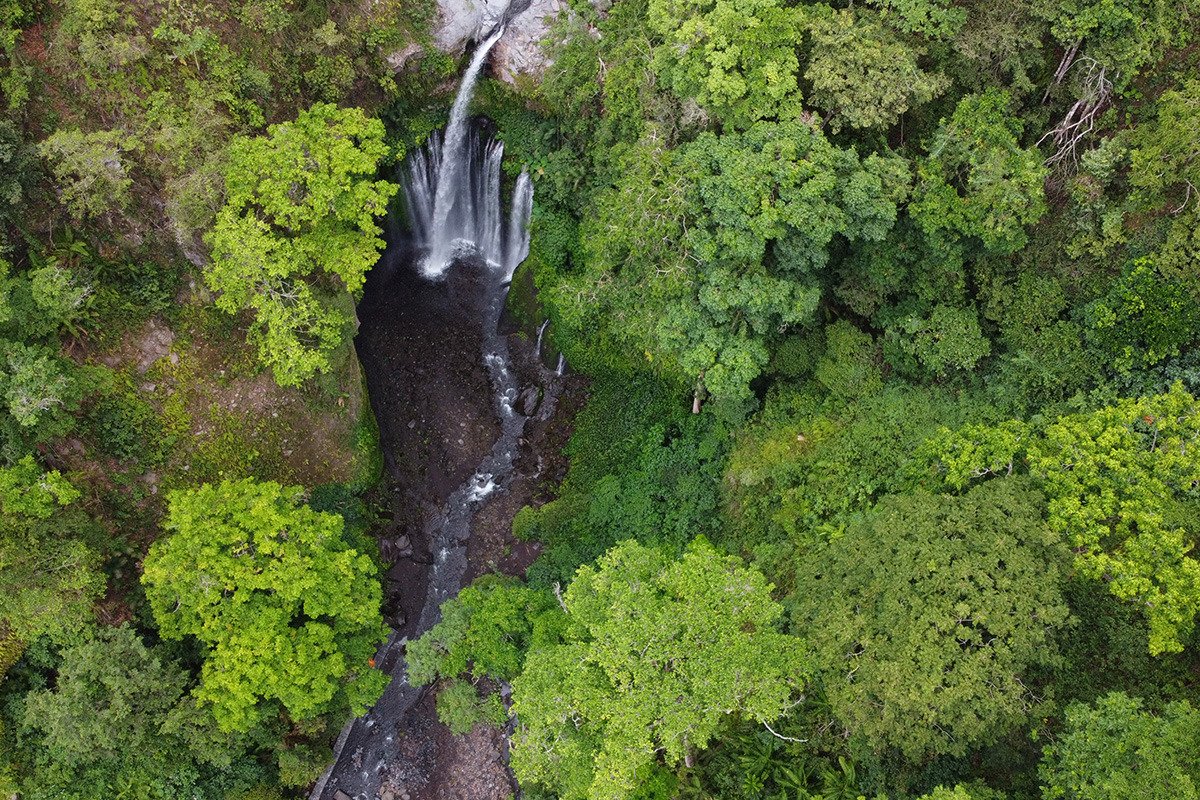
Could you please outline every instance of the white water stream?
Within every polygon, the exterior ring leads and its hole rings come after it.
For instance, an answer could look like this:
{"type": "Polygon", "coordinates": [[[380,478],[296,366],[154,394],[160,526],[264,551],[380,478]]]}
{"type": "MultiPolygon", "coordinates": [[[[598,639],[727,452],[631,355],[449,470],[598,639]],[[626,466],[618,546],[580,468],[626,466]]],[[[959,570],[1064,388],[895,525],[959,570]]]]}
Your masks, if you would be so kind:
{"type": "MultiPolygon", "coordinates": [[[[487,294],[482,324],[483,361],[488,371],[500,429],[490,454],[481,461],[473,475],[450,495],[440,512],[426,518],[422,534],[433,556],[425,600],[415,629],[418,636],[439,621],[441,603],[458,592],[467,569],[467,547],[473,517],[495,491],[506,491],[514,470],[514,458],[527,418],[513,408],[519,392],[516,375],[509,368],[508,338],[497,332],[509,282],[516,267],[528,256],[533,187],[527,170],[523,169],[514,185],[506,228],[501,203],[501,164],[504,143],[482,135],[466,116],[476,80],[492,47],[504,32],[502,26],[479,47],[464,76],[444,133],[430,135],[424,146],[411,154],[404,188],[410,231],[421,250],[418,265],[425,278],[439,279],[458,258],[482,255],[491,271],[482,288],[487,294]]],[[[408,683],[402,656],[396,652],[405,644],[394,631],[375,657],[381,666],[393,663],[393,681],[375,706],[364,716],[347,724],[335,746],[335,761],[315,785],[309,800],[329,800],[342,794],[366,800],[377,796],[384,776],[404,767],[390,762],[394,755],[393,735],[397,725],[422,694],[408,683]]],[[[547,414],[554,406],[548,389],[540,410],[547,414]]]]}

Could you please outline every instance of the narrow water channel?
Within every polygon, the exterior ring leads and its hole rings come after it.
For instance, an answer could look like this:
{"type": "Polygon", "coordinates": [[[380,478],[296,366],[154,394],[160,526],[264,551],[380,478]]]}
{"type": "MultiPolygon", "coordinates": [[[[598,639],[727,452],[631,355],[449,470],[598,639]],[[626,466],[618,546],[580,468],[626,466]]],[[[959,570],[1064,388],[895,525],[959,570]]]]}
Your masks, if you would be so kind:
{"type": "Polygon", "coordinates": [[[403,762],[396,739],[424,692],[407,683],[403,658],[404,643],[430,629],[440,618],[440,604],[460,590],[468,571],[468,546],[475,516],[494,496],[508,492],[527,420],[540,409],[544,416],[554,408],[555,374],[537,367],[540,379],[533,386],[527,373],[522,387],[513,368],[508,337],[499,331],[510,277],[528,251],[527,229],[533,188],[524,170],[514,185],[510,214],[501,213],[501,144],[493,139],[487,122],[466,117],[473,84],[501,30],[482,43],[466,73],[444,135],[434,135],[401,172],[408,215],[406,235],[393,224],[392,243],[370,275],[358,312],[361,326],[356,345],[365,370],[394,495],[394,520],[387,549],[398,557],[389,574],[389,616],[393,631],[375,661],[394,678],[382,698],[367,714],[349,724],[338,739],[333,766],[314,788],[310,798],[376,798],[387,781],[415,765],[403,762]]]}

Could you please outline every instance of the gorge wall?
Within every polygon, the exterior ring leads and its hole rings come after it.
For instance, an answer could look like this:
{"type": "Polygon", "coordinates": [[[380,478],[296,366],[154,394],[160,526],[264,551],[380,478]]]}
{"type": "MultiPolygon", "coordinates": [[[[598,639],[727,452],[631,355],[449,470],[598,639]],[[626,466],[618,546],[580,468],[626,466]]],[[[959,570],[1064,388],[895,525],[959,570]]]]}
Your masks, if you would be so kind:
{"type": "MultiPolygon", "coordinates": [[[[494,48],[490,60],[495,76],[512,84],[520,76],[529,76],[536,79],[551,62],[542,50],[541,43],[548,35],[553,20],[563,11],[568,11],[567,0],[438,0],[438,15],[433,34],[434,45],[440,50],[456,57],[461,56],[470,43],[482,41],[502,22],[506,23],[505,32],[494,48]]],[[[422,50],[420,45],[413,44],[390,55],[388,59],[394,70],[402,70],[411,59],[420,57],[422,50]]],[[[611,6],[611,0],[592,0],[594,6],[602,12],[611,6]]]]}

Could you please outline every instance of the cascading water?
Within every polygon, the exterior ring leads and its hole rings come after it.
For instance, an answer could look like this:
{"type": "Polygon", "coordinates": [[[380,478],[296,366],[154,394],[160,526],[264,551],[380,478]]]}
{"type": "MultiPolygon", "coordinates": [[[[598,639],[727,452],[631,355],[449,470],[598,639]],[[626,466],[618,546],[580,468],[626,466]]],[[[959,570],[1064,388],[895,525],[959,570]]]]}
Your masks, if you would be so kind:
{"type": "Polygon", "coordinates": [[[527,169],[523,168],[516,182],[511,203],[509,227],[503,264],[507,281],[511,279],[516,269],[529,253],[530,238],[529,225],[532,210],[533,194],[532,182],[527,169]]]}
{"type": "MultiPolygon", "coordinates": [[[[510,490],[516,457],[530,407],[513,408],[519,397],[519,383],[510,366],[509,339],[498,331],[508,282],[529,251],[529,225],[534,190],[528,171],[523,169],[514,185],[508,219],[504,224],[501,200],[501,162],[504,148],[465,116],[476,80],[488,53],[504,31],[502,27],[480,46],[463,78],[445,133],[435,133],[410,156],[404,188],[409,226],[415,243],[423,252],[417,263],[424,278],[440,278],[454,261],[466,255],[482,256],[489,266],[482,279],[468,270],[443,282],[419,282],[433,292],[439,287],[453,294],[457,277],[465,278],[460,287],[474,287],[485,301],[479,308],[484,362],[492,390],[499,430],[490,453],[480,461],[471,477],[452,491],[441,508],[426,516],[420,536],[432,556],[425,596],[415,627],[414,636],[429,630],[440,618],[440,605],[460,589],[467,570],[467,545],[476,513],[486,505],[492,493],[510,490]]],[[[402,650],[405,642],[394,631],[376,655],[376,663],[390,666],[394,679],[376,705],[364,716],[346,726],[335,746],[335,762],[314,787],[309,800],[330,800],[339,796],[368,797],[379,795],[382,777],[391,770],[402,775],[402,765],[394,763],[396,726],[422,697],[422,690],[407,683],[402,650]]],[[[551,381],[547,381],[536,414],[552,414],[556,396],[551,381]]]]}
{"type": "Polygon", "coordinates": [[[479,46],[464,76],[444,134],[435,133],[409,158],[409,170],[403,181],[409,224],[416,244],[422,249],[421,271],[428,278],[440,277],[455,260],[472,252],[480,255],[495,269],[502,269],[506,280],[528,253],[528,226],[532,205],[532,184],[527,171],[523,170],[514,188],[507,232],[502,225],[501,184],[502,142],[482,134],[477,126],[470,124],[467,114],[475,83],[490,50],[504,32],[501,27],[479,46]]]}

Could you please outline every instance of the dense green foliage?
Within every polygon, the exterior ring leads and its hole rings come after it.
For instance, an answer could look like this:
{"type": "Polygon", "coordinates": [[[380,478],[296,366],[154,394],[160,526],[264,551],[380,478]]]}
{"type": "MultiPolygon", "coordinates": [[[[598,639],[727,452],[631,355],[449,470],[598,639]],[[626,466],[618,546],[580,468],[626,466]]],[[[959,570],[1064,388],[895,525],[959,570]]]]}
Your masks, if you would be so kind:
{"type": "Polygon", "coordinates": [[[0,312],[0,794],[34,798],[280,798],[279,786],[305,787],[323,770],[344,715],[376,698],[385,680],[368,662],[381,632],[379,583],[362,512],[342,520],[296,506],[298,489],[272,499],[260,492],[260,514],[232,512],[244,522],[272,518],[305,531],[265,574],[302,591],[338,575],[339,588],[295,606],[252,570],[249,557],[209,561],[205,572],[241,601],[259,627],[234,631],[230,604],[190,609],[212,635],[153,619],[154,588],[140,583],[144,564],[168,564],[158,588],[197,572],[185,546],[189,524],[201,548],[216,509],[186,508],[187,490],[214,493],[213,483],[256,477],[258,487],[339,482],[361,493],[379,474],[356,466],[379,463],[373,418],[361,412],[362,376],[352,359],[353,296],[381,246],[376,221],[396,187],[375,178],[389,147],[374,113],[400,91],[386,55],[426,35],[433,3],[135,2],[128,0],[11,0],[0,7],[0,312]],[[294,392],[270,387],[261,408],[238,402],[265,366],[294,392]],[[294,443],[317,418],[345,431],[305,453],[294,443]],[[166,497],[179,498],[182,529],[165,544],[166,497]],[[232,265],[223,246],[250,257],[232,265]]]}
{"type": "MultiPolygon", "coordinates": [[[[519,277],[551,324],[548,335],[591,385],[568,448],[569,473],[517,514],[513,533],[543,546],[526,579],[486,576],[443,607],[441,623],[409,645],[410,681],[437,685],[437,711],[455,732],[513,722],[513,765],[528,797],[1015,799],[1196,795],[1200,438],[1200,72],[1197,0],[870,0],[862,5],[804,0],[572,0],[543,46],[554,65],[511,88],[492,81],[477,93],[505,141],[510,176],[528,163],[536,185],[531,254],[519,277]]],[[[358,491],[374,478],[326,477],[330,453],[303,453],[314,419],[335,427],[362,396],[352,348],[353,304],[382,245],[378,220],[397,188],[379,175],[443,118],[453,60],[428,46],[433,2],[0,1],[0,450],[0,794],[34,798],[269,798],[318,776],[345,716],[377,698],[386,678],[371,668],[382,596],[358,491]],[[288,398],[258,417],[245,398],[267,368],[259,397],[288,398]],[[427,51],[396,72],[386,56],[419,41],[427,51]]],[[[378,464],[369,414],[341,446],[378,464]]]]}
{"type": "MultiPolygon", "coordinates": [[[[789,612],[789,634],[812,647],[812,686],[773,732],[739,719],[685,765],[665,751],[635,781],[647,797],[991,797],[1091,796],[1080,775],[1119,794],[1191,791],[1167,773],[1189,774],[1191,679],[1200,588],[1195,579],[1197,334],[1197,63],[1191,52],[1200,7],[1193,3],[872,2],[850,8],[818,2],[619,2],[599,13],[579,2],[548,45],[556,66],[519,99],[540,101],[541,120],[492,98],[507,143],[538,170],[530,272],[558,346],[595,382],[568,449],[572,469],[553,497],[519,513],[513,530],[546,546],[529,573],[531,587],[562,586],[568,599],[587,565],[624,537],[680,554],[700,534],[764,572],[789,612]],[[1159,766],[1118,778],[1142,747],[1159,766]],[[1107,697],[1122,691],[1133,709],[1120,719],[1107,697]],[[1140,737],[1169,739],[1153,753],[1140,737]]],[[[572,744],[538,775],[560,794],[595,780],[597,741],[572,744]]],[[[564,677],[542,680],[539,647],[529,643],[514,686],[534,686],[539,704],[559,702],[564,677]]],[[[537,731],[543,713],[516,706],[518,724],[537,731]]],[[[591,795],[625,791],[612,780],[591,795]]]]}
{"type": "Polygon", "coordinates": [[[21,787],[24,796],[32,798],[69,797],[90,800],[112,797],[113,786],[132,795],[146,797],[222,797],[227,793],[251,786],[263,777],[261,766],[252,759],[232,756],[253,740],[223,734],[212,719],[186,693],[192,677],[160,648],[148,648],[131,628],[86,629],[78,641],[62,650],[54,688],[30,692],[23,703],[25,734],[38,744],[36,775],[21,787]]]}
{"type": "Polygon", "coordinates": [[[380,589],[372,560],[350,548],[343,539],[344,519],[300,505],[302,489],[246,479],[173,494],[164,528],[172,533],[155,544],[144,562],[142,578],[155,619],[164,638],[196,637],[208,648],[200,687],[193,693],[200,703],[210,705],[222,731],[248,731],[278,702],[293,719],[306,720],[333,709],[348,708],[358,713],[378,699],[388,678],[367,666],[385,633],[379,611],[380,589]]]}
{"type": "Polygon", "coordinates": [[[735,711],[758,721],[772,721],[785,711],[808,667],[802,646],[772,629],[782,610],[769,596],[770,588],[758,572],[746,569],[737,558],[721,556],[705,539],[696,539],[677,563],[664,558],[659,551],[624,541],[599,559],[596,568],[582,566],[562,599],[569,624],[562,643],[531,651],[521,676],[513,683],[514,709],[523,726],[514,743],[513,766],[519,779],[546,786],[564,798],[622,798],[637,788],[640,768],[652,764],[660,750],[668,766],[691,758],[691,749],[704,747],[735,711]]]}
{"type": "Polygon", "coordinates": [[[1187,701],[1168,704],[1161,717],[1143,711],[1141,702],[1122,693],[1112,693],[1098,700],[1095,708],[1074,703],[1066,711],[1066,731],[1059,741],[1045,748],[1040,774],[1044,782],[1043,795],[1048,800],[1059,798],[1103,800],[1134,797],[1161,798],[1193,798],[1197,796],[1196,782],[1200,768],[1195,755],[1196,744],[1200,735],[1200,717],[1187,701]]]}
{"type": "Polygon", "coordinates": [[[322,295],[347,292],[359,297],[366,272],[375,262],[384,244],[374,218],[382,215],[397,187],[385,181],[370,181],[385,150],[382,123],[369,119],[358,109],[341,110],[329,104],[316,104],[292,122],[271,126],[266,137],[240,138],[231,143],[225,175],[226,199],[209,238],[214,262],[204,275],[210,287],[221,294],[216,305],[230,313],[244,307],[252,308],[257,318],[251,332],[258,345],[259,356],[281,386],[297,385],[319,371],[329,371],[329,356],[347,336],[351,320],[322,295]]]}
{"type": "Polygon", "coordinates": [[[1056,537],[1041,519],[1039,496],[1013,483],[988,483],[961,497],[938,497],[923,493],[887,498],[799,570],[796,583],[803,588],[792,624],[810,639],[825,670],[823,685],[833,713],[852,732],[863,736],[876,750],[894,746],[915,761],[937,753],[965,754],[971,746],[992,740],[1008,726],[1021,722],[1040,700],[1021,678],[1036,665],[1054,661],[1054,632],[1063,625],[1069,613],[1057,586],[1064,553],[1054,549],[1056,537]]]}

